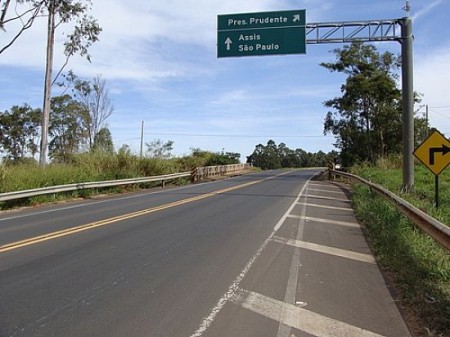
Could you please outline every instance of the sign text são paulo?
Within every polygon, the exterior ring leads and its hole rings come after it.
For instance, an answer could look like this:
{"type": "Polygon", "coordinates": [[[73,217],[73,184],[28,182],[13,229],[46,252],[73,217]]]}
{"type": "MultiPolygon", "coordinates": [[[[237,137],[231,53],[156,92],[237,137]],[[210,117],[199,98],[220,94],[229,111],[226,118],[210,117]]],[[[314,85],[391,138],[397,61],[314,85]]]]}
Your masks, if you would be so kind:
{"type": "Polygon", "coordinates": [[[221,15],[218,16],[218,57],[231,57],[265,55],[300,54],[306,54],[306,10],[292,10],[290,11],[264,12],[256,13],[221,15]]]}

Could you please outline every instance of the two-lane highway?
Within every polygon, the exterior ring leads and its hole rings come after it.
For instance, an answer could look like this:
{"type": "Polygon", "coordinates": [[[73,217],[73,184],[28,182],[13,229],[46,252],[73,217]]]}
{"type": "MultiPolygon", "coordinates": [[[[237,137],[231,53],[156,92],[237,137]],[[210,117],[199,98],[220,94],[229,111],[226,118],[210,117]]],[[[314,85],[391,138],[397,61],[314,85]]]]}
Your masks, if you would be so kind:
{"type": "Polygon", "coordinates": [[[198,328],[199,323],[254,254],[272,230],[273,226],[293,201],[311,172],[294,173],[278,172],[257,174],[229,180],[148,194],[136,194],[98,201],[88,201],[4,215],[0,225],[0,243],[3,248],[0,257],[0,332],[6,336],[187,336],[198,328]],[[78,232],[71,228],[87,228],[78,232]],[[100,222],[98,227],[89,226],[100,222]]]}
{"type": "MultiPolygon", "coordinates": [[[[0,214],[0,336],[276,336],[280,337],[322,335],[333,326],[347,336],[407,335],[407,331],[381,278],[376,280],[386,301],[376,300],[377,309],[390,314],[377,313],[377,324],[368,324],[370,329],[366,329],[364,320],[342,318],[329,312],[324,314],[306,310],[320,291],[312,280],[304,275],[330,265],[325,257],[338,250],[329,250],[317,260],[318,245],[311,244],[303,252],[306,222],[320,219],[319,214],[306,212],[309,181],[318,170],[264,172],[216,182],[148,193],[142,192],[99,200],[91,200],[0,214]],[[302,270],[301,264],[309,265],[312,271],[302,270]],[[310,325],[326,326],[322,330],[311,328],[310,325]],[[383,320],[389,321],[390,330],[385,329],[383,320]],[[303,281],[309,293],[301,292],[303,281]],[[308,298],[308,303],[299,300],[300,295],[308,298]],[[321,261],[322,266],[314,267],[314,261],[321,261]]],[[[361,246],[366,241],[352,239],[361,251],[342,255],[337,259],[360,258],[363,272],[377,274],[378,269],[367,249],[361,246]]],[[[338,307],[335,303],[327,307],[324,303],[331,298],[319,300],[317,308],[327,310],[338,307]]],[[[315,234],[324,248],[323,236],[330,236],[329,230],[322,236],[315,234]]],[[[354,224],[351,235],[363,235],[354,224]]],[[[359,264],[350,264],[351,269],[359,264]]]]}

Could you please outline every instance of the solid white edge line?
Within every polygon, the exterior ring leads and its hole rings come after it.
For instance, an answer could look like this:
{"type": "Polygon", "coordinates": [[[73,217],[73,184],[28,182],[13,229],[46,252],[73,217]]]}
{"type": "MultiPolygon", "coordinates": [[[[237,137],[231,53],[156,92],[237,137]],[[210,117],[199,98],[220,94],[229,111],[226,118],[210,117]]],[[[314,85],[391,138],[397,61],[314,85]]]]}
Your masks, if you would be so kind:
{"type": "MultiPolygon", "coordinates": [[[[300,263],[300,249],[297,247],[295,247],[291,263],[288,280],[285,293],[284,302],[294,304],[296,300],[296,296],[298,284],[298,275],[300,263]]],[[[277,333],[277,337],[289,337],[291,334],[291,327],[280,322],[277,333]]],[[[305,223],[305,219],[299,219],[299,223],[298,225],[296,239],[301,241],[303,238],[303,232],[305,223]]],[[[305,188],[309,191],[309,185],[310,178],[306,183],[300,194],[296,200],[299,200],[305,192],[305,188]]],[[[301,212],[302,216],[306,216],[306,205],[301,207],[301,212]]],[[[288,216],[290,218],[290,212],[288,216]]],[[[304,199],[307,201],[307,198],[304,199]]]]}
{"type": "MultiPolygon", "coordinates": [[[[273,231],[271,233],[252,257],[241,272],[232,283],[229,287],[227,291],[219,300],[216,305],[212,308],[211,312],[207,316],[203,318],[198,328],[190,337],[201,337],[212,324],[214,321],[217,315],[228,301],[232,300],[239,288],[239,285],[245,277],[248,272],[257,259],[263,251],[287,218],[290,213],[298,203],[310,179],[307,180],[296,198],[290,206],[286,212],[280,219],[274,227],[273,231]]],[[[290,171],[285,174],[292,172],[290,171]]]]}
{"type": "MultiPolygon", "coordinates": [[[[85,202],[85,203],[67,206],[59,208],[44,210],[38,210],[35,212],[31,213],[14,215],[9,217],[0,218],[0,222],[8,220],[18,219],[23,218],[30,217],[43,214],[51,213],[84,207],[88,207],[94,205],[111,202],[115,202],[123,200],[138,198],[144,196],[156,194],[182,190],[194,186],[192,185],[188,185],[186,186],[182,186],[169,189],[154,191],[146,193],[141,193],[125,196],[114,198],[115,195],[110,195],[113,197],[103,200],[99,200],[95,201],[81,200],[85,202]]],[[[208,183],[200,183],[195,186],[200,186],[208,183]]]]}
{"type": "MultiPolygon", "coordinates": [[[[150,191],[147,193],[144,191],[139,191],[135,194],[131,195],[121,196],[114,198],[114,194],[109,198],[102,200],[92,201],[88,202],[88,200],[82,200],[82,202],[85,201],[85,203],[58,208],[45,210],[38,210],[35,212],[24,214],[13,215],[9,217],[0,218],[0,223],[4,221],[23,218],[35,216],[37,214],[44,214],[73,209],[111,202],[115,202],[123,200],[138,198],[144,196],[157,194],[161,194],[174,191],[178,191],[190,188],[194,186],[200,186],[208,184],[216,184],[221,182],[225,180],[217,180],[219,181],[201,182],[203,183],[190,184],[183,186],[154,191],[150,191]]],[[[4,214],[9,211],[0,211],[0,215],[4,214]]],[[[255,173],[251,173],[247,175],[252,175],[255,173]]]]}

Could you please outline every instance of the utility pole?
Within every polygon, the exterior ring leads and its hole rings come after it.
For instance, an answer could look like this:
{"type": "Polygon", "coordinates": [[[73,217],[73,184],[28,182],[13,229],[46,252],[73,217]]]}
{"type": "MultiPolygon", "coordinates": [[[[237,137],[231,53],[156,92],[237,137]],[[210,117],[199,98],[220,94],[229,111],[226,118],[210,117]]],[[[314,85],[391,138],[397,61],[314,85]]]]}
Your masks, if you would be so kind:
{"type": "Polygon", "coordinates": [[[50,113],[51,97],[52,74],[53,62],[53,56],[55,29],[55,14],[54,3],[50,2],[48,10],[49,12],[48,16],[47,35],[46,69],[45,75],[44,94],[44,98],[42,115],[41,122],[41,138],[40,151],[39,164],[41,167],[45,167],[47,159],[48,139],[49,117],[50,113]]]}
{"type": "Polygon", "coordinates": [[[144,130],[144,121],[142,121],[141,126],[141,134],[140,151],[140,158],[143,158],[143,146],[144,130]]]}

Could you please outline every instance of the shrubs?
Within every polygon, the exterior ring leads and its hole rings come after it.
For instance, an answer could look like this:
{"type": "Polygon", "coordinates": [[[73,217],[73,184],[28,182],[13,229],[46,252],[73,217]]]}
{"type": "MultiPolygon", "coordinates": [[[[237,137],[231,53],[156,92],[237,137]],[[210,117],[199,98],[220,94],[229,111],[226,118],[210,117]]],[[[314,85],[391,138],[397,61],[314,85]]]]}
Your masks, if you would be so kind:
{"type": "MultiPolygon", "coordinates": [[[[78,154],[70,156],[70,163],[52,163],[43,168],[39,167],[36,161],[31,159],[27,161],[4,162],[0,167],[0,193],[39,188],[50,186],[87,182],[122,179],[153,176],[190,171],[196,167],[213,165],[238,163],[239,154],[229,153],[223,154],[204,151],[197,149],[192,151],[191,155],[178,158],[141,158],[131,153],[128,148],[124,147],[114,154],[103,151],[94,151],[87,153],[78,154]]],[[[43,202],[65,197],[62,193],[55,196],[42,196],[28,199],[16,200],[1,204],[0,208],[8,208],[21,205],[26,205],[43,202]]],[[[79,191],[67,193],[70,197],[89,197],[96,191],[79,191]]],[[[123,189],[115,187],[106,189],[116,192],[123,189]]],[[[174,182],[180,185],[188,180],[174,182]]],[[[154,186],[153,183],[145,186],[154,186]]]]}

